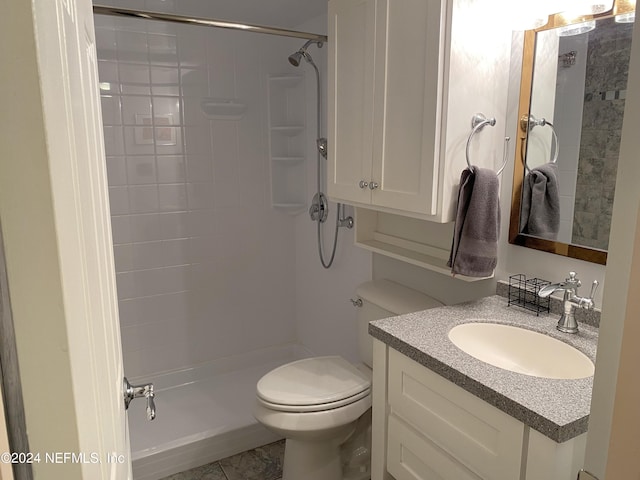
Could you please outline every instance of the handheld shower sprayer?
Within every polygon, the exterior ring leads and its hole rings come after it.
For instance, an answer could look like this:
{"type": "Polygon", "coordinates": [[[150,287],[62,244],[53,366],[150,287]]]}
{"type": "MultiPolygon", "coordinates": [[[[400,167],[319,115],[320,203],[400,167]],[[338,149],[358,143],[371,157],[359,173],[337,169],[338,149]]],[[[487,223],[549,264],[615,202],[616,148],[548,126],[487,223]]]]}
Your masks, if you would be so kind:
{"type": "Polygon", "coordinates": [[[345,215],[345,208],[343,204],[337,203],[336,221],[331,252],[329,259],[325,261],[325,256],[321,226],[327,219],[329,211],[329,203],[327,197],[322,191],[322,165],[321,158],[327,159],[328,150],[327,139],[321,136],[322,121],[321,116],[322,108],[320,78],[319,69],[306,49],[315,42],[318,48],[322,48],[324,42],[316,40],[308,40],[300,49],[289,56],[288,60],[291,65],[299,68],[302,57],[314,68],[316,79],[317,136],[316,143],[317,152],[316,193],[313,198],[309,213],[311,218],[317,225],[317,241],[319,258],[323,268],[329,268],[333,263],[336,252],[338,232],[339,227],[353,228],[353,217],[345,215]]]}

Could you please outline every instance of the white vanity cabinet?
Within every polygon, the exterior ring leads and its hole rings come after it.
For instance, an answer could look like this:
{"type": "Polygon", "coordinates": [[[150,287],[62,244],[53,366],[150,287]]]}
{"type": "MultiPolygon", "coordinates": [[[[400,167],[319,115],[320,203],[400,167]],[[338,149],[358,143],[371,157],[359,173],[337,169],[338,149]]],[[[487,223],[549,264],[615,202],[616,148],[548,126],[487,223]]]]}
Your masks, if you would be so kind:
{"type": "Polygon", "coordinates": [[[564,480],[573,480],[584,458],[585,434],[560,444],[531,429],[522,422],[503,412],[379,341],[374,339],[372,480],[564,480]]]}
{"type": "Polygon", "coordinates": [[[328,133],[328,194],[334,200],[389,212],[409,215],[437,222],[452,222],[460,174],[466,165],[464,150],[471,128],[471,117],[479,111],[497,120],[496,128],[485,128],[473,140],[474,164],[497,169],[501,165],[504,139],[511,31],[497,24],[484,3],[477,0],[329,0],[328,133]]]}

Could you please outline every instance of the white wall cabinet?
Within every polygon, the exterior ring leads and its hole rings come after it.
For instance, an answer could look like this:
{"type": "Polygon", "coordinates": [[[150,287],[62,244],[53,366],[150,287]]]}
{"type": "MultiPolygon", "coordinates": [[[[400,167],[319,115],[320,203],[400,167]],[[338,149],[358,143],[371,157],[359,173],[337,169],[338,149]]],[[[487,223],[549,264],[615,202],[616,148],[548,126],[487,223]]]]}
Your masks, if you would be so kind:
{"type": "Polygon", "coordinates": [[[374,339],[372,480],[446,480],[450,479],[471,480],[573,480],[584,459],[586,434],[560,444],[531,429],[519,421],[466,391],[379,341],[374,339]]]}
{"type": "Polygon", "coordinates": [[[466,165],[464,149],[471,127],[471,117],[478,112],[497,119],[497,128],[486,128],[475,137],[473,142],[474,164],[498,169],[502,160],[506,108],[511,30],[497,26],[480,0],[329,0],[329,78],[328,135],[329,141],[328,194],[334,200],[439,222],[453,221],[459,175],[466,165]]]}

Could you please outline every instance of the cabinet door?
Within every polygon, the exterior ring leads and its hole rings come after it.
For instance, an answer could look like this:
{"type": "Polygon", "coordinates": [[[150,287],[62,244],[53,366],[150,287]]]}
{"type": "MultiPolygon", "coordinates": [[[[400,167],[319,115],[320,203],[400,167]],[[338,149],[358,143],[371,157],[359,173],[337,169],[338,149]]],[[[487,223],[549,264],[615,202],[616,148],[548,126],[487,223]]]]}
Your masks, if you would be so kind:
{"type": "Polygon", "coordinates": [[[328,195],[334,199],[363,203],[370,203],[371,191],[367,186],[360,187],[360,181],[369,183],[371,178],[372,138],[374,74],[374,45],[376,4],[381,0],[329,0],[329,24],[328,107],[328,195]]]}
{"type": "Polygon", "coordinates": [[[446,20],[446,0],[379,0],[377,5],[375,62],[374,141],[372,179],[379,184],[372,194],[372,204],[407,211],[432,215],[436,213],[441,115],[441,95],[444,58],[444,35],[446,20]]]}
{"type": "MultiPolygon", "coordinates": [[[[424,437],[426,444],[416,450],[427,452],[427,445],[445,452],[480,478],[491,480],[512,480],[520,478],[522,449],[524,436],[524,424],[391,348],[389,354],[388,394],[391,417],[396,416],[410,425],[424,437]]],[[[432,466],[437,472],[440,464],[438,460],[432,466]]],[[[454,479],[465,477],[443,475],[447,478],[454,479]]],[[[430,464],[429,457],[422,457],[426,463],[430,464]]]]}

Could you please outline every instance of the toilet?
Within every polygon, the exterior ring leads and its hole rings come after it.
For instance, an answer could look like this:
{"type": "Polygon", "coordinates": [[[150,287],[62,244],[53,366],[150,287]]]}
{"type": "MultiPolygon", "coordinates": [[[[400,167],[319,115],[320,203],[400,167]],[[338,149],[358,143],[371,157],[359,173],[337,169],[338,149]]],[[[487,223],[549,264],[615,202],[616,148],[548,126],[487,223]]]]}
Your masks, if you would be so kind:
{"type": "Polygon", "coordinates": [[[358,311],[357,320],[359,353],[362,364],[354,365],[339,356],[327,356],[302,359],[279,367],[266,374],[258,381],[256,405],[254,411],[255,418],[268,428],[286,439],[282,480],[362,480],[370,478],[371,372],[373,353],[373,342],[368,333],[368,323],[374,320],[442,306],[440,302],[426,295],[388,280],[378,280],[361,284],[355,292],[362,302],[358,311]]]}

